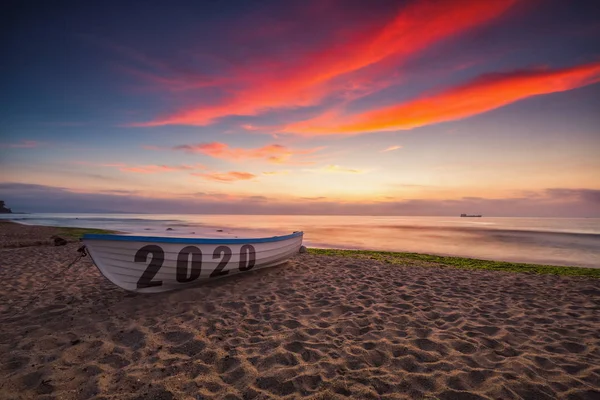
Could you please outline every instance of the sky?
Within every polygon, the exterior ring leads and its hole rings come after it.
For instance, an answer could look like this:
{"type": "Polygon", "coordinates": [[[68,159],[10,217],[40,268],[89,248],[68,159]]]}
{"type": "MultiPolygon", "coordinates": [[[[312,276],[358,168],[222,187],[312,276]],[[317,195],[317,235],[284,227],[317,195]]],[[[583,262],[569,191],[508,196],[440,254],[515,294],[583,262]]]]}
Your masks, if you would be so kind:
{"type": "Polygon", "coordinates": [[[529,0],[391,0],[125,1],[10,1],[3,12],[0,75],[0,198],[16,212],[96,212],[389,215],[451,215],[479,213],[490,216],[600,217],[600,29],[595,1],[529,0]]]}

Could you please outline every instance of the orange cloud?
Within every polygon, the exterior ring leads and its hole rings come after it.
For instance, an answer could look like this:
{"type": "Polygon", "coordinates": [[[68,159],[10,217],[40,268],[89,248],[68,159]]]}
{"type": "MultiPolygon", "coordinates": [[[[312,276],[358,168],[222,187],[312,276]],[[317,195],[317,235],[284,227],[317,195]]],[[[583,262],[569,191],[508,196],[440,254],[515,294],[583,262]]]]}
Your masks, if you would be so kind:
{"type": "MultiPolygon", "coordinates": [[[[416,53],[439,41],[485,23],[497,17],[514,4],[518,0],[495,0],[491,1],[469,0],[435,1],[425,0],[416,0],[411,4],[402,8],[395,18],[378,30],[366,32],[355,32],[345,43],[337,44],[310,54],[294,63],[293,67],[287,69],[272,71],[268,67],[273,61],[263,60],[268,71],[261,73],[249,72],[232,80],[238,82],[248,82],[240,89],[234,91],[230,97],[219,104],[185,109],[147,123],[132,124],[132,126],[156,126],[173,124],[196,125],[206,125],[218,118],[230,115],[254,115],[264,110],[314,105],[337,88],[326,86],[332,79],[377,63],[391,56],[403,59],[416,53]]],[[[247,68],[248,71],[260,71],[264,68],[247,68]]]]}
{"type": "Polygon", "coordinates": [[[351,173],[358,174],[366,172],[366,171],[358,169],[356,169],[341,167],[338,165],[328,165],[326,166],[318,169],[314,169],[306,170],[310,172],[323,173],[351,173]]]}
{"type": "Polygon", "coordinates": [[[399,149],[403,148],[402,147],[402,146],[397,145],[395,146],[391,146],[383,150],[380,151],[382,152],[386,152],[393,151],[399,149]]]}
{"type": "Polygon", "coordinates": [[[290,172],[285,170],[284,170],[282,171],[268,171],[261,173],[264,175],[270,176],[279,175],[286,175],[290,172]]]}
{"type": "Polygon", "coordinates": [[[489,111],[532,96],[570,90],[600,82],[600,62],[554,70],[530,70],[487,75],[466,84],[432,95],[401,104],[352,116],[334,115],[330,113],[311,120],[289,125],[283,131],[310,135],[333,134],[353,134],[377,131],[405,130],[441,122],[461,119],[489,111]]]}
{"type": "Polygon", "coordinates": [[[224,173],[192,173],[191,175],[203,178],[209,180],[220,182],[231,182],[243,180],[250,180],[256,178],[255,174],[244,172],[231,171],[224,173]]]}
{"type": "Polygon", "coordinates": [[[240,161],[248,159],[262,159],[268,162],[276,164],[309,164],[312,162],[304,161],[297,161],[293,162],[289,160],[294,156],[311,154],[322,149],[323,147],[308,149],[290,149],[282,145],[273,144],[254,149],[236,148],[230,148],[228,144],[217,142],[212,142],[193,145],[182,145],[174,147],[175,150],[180,150],[192,153],[199,153],[216,158],[225,159],[231,161],[240,161]]]}

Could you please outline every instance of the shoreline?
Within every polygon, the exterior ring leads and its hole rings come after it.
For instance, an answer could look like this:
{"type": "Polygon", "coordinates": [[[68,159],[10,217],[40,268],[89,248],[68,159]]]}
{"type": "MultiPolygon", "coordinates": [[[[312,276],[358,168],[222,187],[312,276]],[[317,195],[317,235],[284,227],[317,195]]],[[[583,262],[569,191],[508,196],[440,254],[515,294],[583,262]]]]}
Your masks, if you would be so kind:
{"type": "Polygon", "coordinates": [[[264,219],[248,216],[242,219],[231,216],[216,217],[212,215],[201,216],[185,215],[178,216],[160,215],[149,217],[138,215],[123,216],[115,215],[74,215],[33,215],[31,220],[17,222],[59,226],[77,226],[110,229],[141,234],[147,231],[160,236],[166,228],[172,228],[179,235],[211,236],[211,229],[223,229],[235,231],[239,237],[259,235],[270,236],[294,230],[303,230],[307,232],[304,242],[307,247],[381,251],[399,251],[451,257],[465,257],[485,260],[589,268],[600,268],[600,219],[588,222],[574,220],[568,223],[559,223],[555,218],[543,219],[533,219],[528,222],[518,222],[512,218],[479,224],[462,223],[460,218],[397,218],[378,220],[369,217],[343,218],[333,216],[329,218],[317,217],[304,219],[291,216],[284,216],[264,219]]]}
{"type": "MultiPolygon", "coordinates": [[[[360,249],[361,250],[353,250],[334,248],[312,248],[308,248],[309,253],[317,255],[325,255],[350,258],[379,260],[387,263],[425,267],[429,266],[448,267],[473,270],[478,269],[519,273],[547,274],[567,276],[582,276],[600,279],[600,268],[588,267],[565,266],[512,262],[504,261],[422,253],[385,251],[360,249]]],[[[111,234],[118,234],[118,231],[92,228],[68,227],[60,227],[24,224],[17,222],[0,220],[0,227],[4,224],[15,224],[34,228],[38,227],[47,231],[56,230],[54,234],[66,236],[68,241],[79,239],[84,233],[111,234]]],[[[0,237],[0,248],[4,248],[2,242],[0,237]]],[[[49,240],[43,244],[52,245],[49,240]]],[[[30,246],[26,242],[24,246],[30,246]]]]}
{"type": "Polygon", "coordinates": [[[167,234],[184,236],[188,234],[211,237],[212,230],[225,229],[233,232],[240,237],[271,236],[294,230],[306,230],[304,243],[307,247],[381,251],[400,251],[450,257],[460,257],[494,261],[588,268],[600,268],[600,219],[588,222],[573,221],[563,224],[552,218],[518,222],[508,217],[504,223],[499,221],[482,224],[464,224],[457,218],[395,218],[381,221],[366,217],[347,219],[338,217],[305,219],[290,216],[262,219],[250,215],[244,218],[185,215],[179,216],[159,215],[148,217],[141,215],[124,216],[114,215],[32,215],[30,220],[15,222],[57,226],[76,226],[116,230],[132,233],[162,235],[166,228],[172,228],[173,232],[167,234]]]}

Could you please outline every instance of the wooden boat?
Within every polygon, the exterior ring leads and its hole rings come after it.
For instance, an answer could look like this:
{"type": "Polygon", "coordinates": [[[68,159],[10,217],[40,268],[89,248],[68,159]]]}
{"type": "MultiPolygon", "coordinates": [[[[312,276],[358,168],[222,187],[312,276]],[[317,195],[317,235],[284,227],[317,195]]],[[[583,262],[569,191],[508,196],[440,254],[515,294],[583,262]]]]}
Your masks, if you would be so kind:
{"type": "Polygon", "coordinates": [[[82,239],[93,261],[103,275],[114,284],[129,291],[149,293],[166,291],[239,273],[257,270],[282,264],[299,251],[302,244],[303,232],[295,232],[289,235],[260,238],[213,238],[138,236],[99,234],[85,234],[82,239]]]}

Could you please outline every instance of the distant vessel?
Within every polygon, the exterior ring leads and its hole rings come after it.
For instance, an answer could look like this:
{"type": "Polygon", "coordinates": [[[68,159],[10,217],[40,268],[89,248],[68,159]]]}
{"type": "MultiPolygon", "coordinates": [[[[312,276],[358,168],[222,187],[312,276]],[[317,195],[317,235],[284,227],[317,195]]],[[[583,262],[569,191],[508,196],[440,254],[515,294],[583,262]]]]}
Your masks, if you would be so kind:
{"type": "Polygon", "coordinates": [[[473,215],[465,214],[461,214],[460,217],[482,217],[482,215],[473,215]]]}

